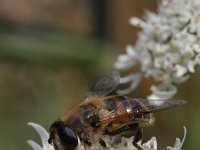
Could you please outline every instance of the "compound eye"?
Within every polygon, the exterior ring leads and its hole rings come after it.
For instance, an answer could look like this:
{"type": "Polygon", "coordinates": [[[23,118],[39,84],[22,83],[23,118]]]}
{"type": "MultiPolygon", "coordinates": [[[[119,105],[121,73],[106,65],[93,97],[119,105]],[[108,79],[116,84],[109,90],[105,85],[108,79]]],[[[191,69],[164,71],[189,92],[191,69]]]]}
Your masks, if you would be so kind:
{"type": "Polygon", "coordinates": [[[65,125],[63,125],[58,129],[59,133],[58,131],[60,139],[64,145],[68,146],[66,147],[74,148],[78,145],[78,141],[77,136],[74,130],[71,128],[65,125]]]}

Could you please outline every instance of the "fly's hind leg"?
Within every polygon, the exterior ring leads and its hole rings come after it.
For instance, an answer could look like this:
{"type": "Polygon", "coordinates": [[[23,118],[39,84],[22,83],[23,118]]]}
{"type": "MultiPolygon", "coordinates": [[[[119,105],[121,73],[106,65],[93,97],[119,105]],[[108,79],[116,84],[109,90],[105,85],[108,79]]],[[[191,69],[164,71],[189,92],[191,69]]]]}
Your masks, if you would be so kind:
{"type": "Polygon", "coordinates": [[[139,150],[143,150],[142,147],[137,144],[142,138],[142,134],[143,130],[142,129],[138,123],[133,123],[135,124],[131,124],[118,129],[110,132],[107,130],[106,129],[105,134],[109,135],[110,136],[119,135],[126,131],[132,131],[132,136],[133,134],[134,138],[133,142],[132,142],[135,147],[139,150]]]}
{"type": "Polygon", "coordinates": [[[132,142],[135,147],[139,150],[143,150],[141,146],[139,145],[138,144],[138,143],[142,138],[143,129],[138,125],[138,130],[136,134],[135,135],[133,142],[132,142]]]}

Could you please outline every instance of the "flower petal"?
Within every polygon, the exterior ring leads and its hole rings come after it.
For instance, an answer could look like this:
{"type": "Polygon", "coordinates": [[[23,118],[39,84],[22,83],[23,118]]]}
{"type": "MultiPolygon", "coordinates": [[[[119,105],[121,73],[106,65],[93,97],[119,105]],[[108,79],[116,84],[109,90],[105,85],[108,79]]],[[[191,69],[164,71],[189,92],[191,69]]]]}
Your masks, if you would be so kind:
{"type": "Polygon", "coordinates": [[[47,131],[41,126],[35,123],[31,122],[29,122],[28,125],[31,126],[36,130],[40,137],[42,141],[45,140],[47,141],[49,139],[49,135],[47,131]]]}
{"type": "MultiPolygon", "coordinates": [[[[49,135],[47,131],[41,126],[35,123],[31,122],[29,122],[28,125],[33,127],[37,132],[39,135],[43,146],[43,150],[54,150],[54,147],[47,142],[48,138],[49,140],[49,135]]],[[[32,141],[31,143],[33,143],[32,141]]]]}
{"type": "Polygon", "coordinates": [[[32,140],[28,140],[27,143],[35,150],[43,150],[43,148],[38,144],[34,141],[32,140]]]}
{"type": "Polygon", "coordinates": [[[131,17],[129,21],[130,24],[134,26],[141,27],[142,28],[146,26],[146,23],[142,20],[136,17],[131,17]]]}
{"type": "Polygon", "coordinates": [[[171,85],[169,85],[171,86],[162,84],[160,85],[156,85],[158,86],[153,85],[151,86],[151,90],[155,96],[156,95],[158,97],[160,97],[160,99],[168,99],[172,97],[177,91],[177,88],[175,86],[171,85]]]}
{"type": "Polygon", "coordinates": [[[167,146],[167,149],[172,150],[181,150],[181,146],[182,147],[186,137],[187,132],[186,127],[182,127],[184,128],[184,136],[182,140],[182,141],[178,138],[177,137],[175,143],[173,147],[169,146],[167,146]]]}
{"type": "Polygon", "coordinates": [[[139,84],[141,79],[141,74],[139,73],[135,73],[137,74],[131,74],[127,76],[123,77],[120,78],[120,83],[123,84],[130,82],[131,83],[129,87],[127,89],[121,90],[117,90],[117,93],[121,95],[123,95],[129,93],[137,88],[138,84],[139,84]]]}
{"type": "Polygon", "coordinates": [[[176,64],[174,68],[175,70],[175,75],[176,77],[180,77],[184,75],[187,71],[187,68],[178,64],[177,65],[176,64]]]}
{"type": "Polygon", "coordinates": [[[126,51],[129,56],[135,59],[138,59],[138,55],[136,51],[132,45],[127,45],[126,47],[126,51]]]}
{"type": "Polygon", "coordinates": [[[134,66],[139,62],[138,59],[138,55],[134,49],[131,45],[127,45],[126,50],[127,54],[122,54],[118,56],[118,60],[115,62],[114,67],[119,70],[124,70],[129,69],[134,66]]]}
{"type": "Polygon", "coordinates": [[[152,137],[150,140],[143,144],[142,143],[142,148],[145,150],[157,150],[157,142],[156,137],[152,137]]]}

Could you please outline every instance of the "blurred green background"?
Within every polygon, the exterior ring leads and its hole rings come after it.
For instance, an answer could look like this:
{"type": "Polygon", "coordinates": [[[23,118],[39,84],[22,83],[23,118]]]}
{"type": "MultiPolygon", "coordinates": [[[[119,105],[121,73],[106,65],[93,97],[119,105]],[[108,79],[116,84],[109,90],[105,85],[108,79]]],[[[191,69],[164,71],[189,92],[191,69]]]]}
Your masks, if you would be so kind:
{"type": "MultiPolygon", "coordinates": [[[[123,1],[115,0],[56,0],[0,0],[0,134],[0,149],[9,150],[32,150],[25,142],[30,139],[40,142],[37,134],[31,127],[27,126],[27,122],[33,122],[43,125],[47,130],[55,119],[66,111],[73,105],[78,103],[86,91],[98,77],[113,70],[113,64],[119,54],[124,52],[125,46],[130,43],[134,43],[138,29],[128,24],[128,19],[132,16],[142,17],[145,9],[155,10],[157,6],[156,1],[138,0],[127,0],[123,1]]],[[[199,69],[198,67],[196,73],[185,83],[178,87],[179,91],[175,98],[188,100],[187,106],[180,108],[157,114],[156,126],[145,129],[144,137],[144,141],[153,136],[157,136],[159,149],[163,149],[168,145],[173,145],[176,137],[183,138],[183,125],[187,126],[188,134],[183,149],[200,149],[199,137],[200,131],[200,101],[200,84],[199,69]]],[[[132,93],[128,96],[144,98],[150,93],[149,88],[152,82],[151,80],[143,80],[142,84],[132,93]]]]}

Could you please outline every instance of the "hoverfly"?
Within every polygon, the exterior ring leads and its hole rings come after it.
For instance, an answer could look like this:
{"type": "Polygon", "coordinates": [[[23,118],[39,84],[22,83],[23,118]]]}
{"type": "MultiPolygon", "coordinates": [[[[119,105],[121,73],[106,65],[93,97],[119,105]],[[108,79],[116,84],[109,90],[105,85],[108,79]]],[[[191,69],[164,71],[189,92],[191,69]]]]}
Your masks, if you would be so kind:
{"type": "Polygon", "coordinates": [[[99,142],[106,150],[107,146],[102,138],[104,135],[113,136],[121,135],[125,136],[129,134],[130,136],[134,136],[133,145],[140,150],[143,149],[137,144],[142,138],[142,127],[151,125],[155,122],[152,113],[165,110],[176,107],[180,106],[186,103],[185,101],[181,100],[150,100],[130,98],[125,96],[116,95],[112,96],[106,96],[110,93],[118,86],[120,78],[119,74],[115,71],[104,76],[87,92],[82,102],[78,104],[52,124],[50,128],[50,137],[48,140],[49,143],[54,145],[56,150],[76,150],[81,145],[83,145],[85,149],[89,149],[93,144],[99,142]]]}

